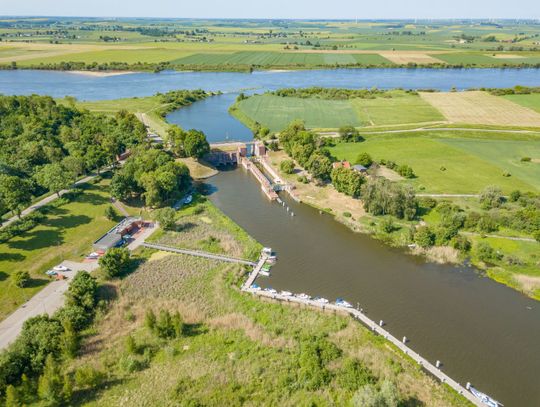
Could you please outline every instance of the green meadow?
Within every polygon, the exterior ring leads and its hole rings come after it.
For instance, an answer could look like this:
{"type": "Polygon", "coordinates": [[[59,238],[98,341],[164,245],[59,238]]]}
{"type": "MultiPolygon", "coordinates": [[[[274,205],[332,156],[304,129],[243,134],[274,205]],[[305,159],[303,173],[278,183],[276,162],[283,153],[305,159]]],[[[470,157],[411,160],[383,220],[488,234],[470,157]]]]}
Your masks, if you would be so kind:
{"type": "Polygon", "coordinates": [[[512,95],[507,95],[503,97],[507,99],[522,106],[532,109],[540,113],[540,93],[532,93],[534,94],[512,95]]]}
{"type": "Polygon", "coordinates": [[[539,192],[540,188],[540,164],[533,162],[520,162],[521,157],[532,154],[540,156],[540,145],[537,140],[509,141],[503,140],[444,137],[440,134],[425,132],[420,135],[408,136],[398,135],[370,137],[363,143],[341,143],[330,149],[332,153],[337,159],[344,159],[354,162],[359,153],[367,152],[376,160],[384,159],[411,166],[417,176],[415,179],[404,181],[412,184],[417,190],[425,193],[452,194],[476,194],[488,185],[499,185],[506,194],[516,189],[539,192]],[[505,176],[506,172],[511,176],[505,176]]]}
{"type": "Polygon", "coordinates": [[[66,259],[80,260],[82,256],[90,252],[92,244],[99,236],[115,224],[104,216],[105,209],[110,203],[107,192],[102,188],[108,183],[104,181],[97,185],[85,184],[83,192],[71,201],[61,206],[51,205],[47,207],[46,219],[33,229],[0,245],[0,316],[1,320],[41,289],[49,280],[43,272],[66,259]],[[28,271],[32,278],[30,285],[25,288],[18,288],[12,284],[10,276],[17,271],[28,271]]]}
{"type": "Polygon", "coordinates": [[[236,116],[243,121],[258,122],[274,131],[279,131],[286,127],[291,121],[299,119],[304,121],[308,128],[323,129],[336,129],[344,125],[352,125],[358,127],[380,125],[390,125],[443,121],[444,117],[433,107],[418,96],[399,91],[394,91],[382,96],[370,99],[330,100],[311,98],[281,97],[269,94],[254,96],[242,101],[235,106],[241,114],[236,116]]]}

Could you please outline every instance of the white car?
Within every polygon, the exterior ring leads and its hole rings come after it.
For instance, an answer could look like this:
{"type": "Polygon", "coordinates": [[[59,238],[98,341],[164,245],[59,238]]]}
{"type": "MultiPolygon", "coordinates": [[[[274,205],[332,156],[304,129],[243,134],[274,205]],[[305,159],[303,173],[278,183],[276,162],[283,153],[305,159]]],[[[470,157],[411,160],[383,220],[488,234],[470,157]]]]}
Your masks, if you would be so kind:
{"type": "Polygon", "coordinates": [[[53,270],[59,272],[66,272],[71,270],[67,267],[62,265],[58,265],[58,266],[53,267],[53,270]]]}

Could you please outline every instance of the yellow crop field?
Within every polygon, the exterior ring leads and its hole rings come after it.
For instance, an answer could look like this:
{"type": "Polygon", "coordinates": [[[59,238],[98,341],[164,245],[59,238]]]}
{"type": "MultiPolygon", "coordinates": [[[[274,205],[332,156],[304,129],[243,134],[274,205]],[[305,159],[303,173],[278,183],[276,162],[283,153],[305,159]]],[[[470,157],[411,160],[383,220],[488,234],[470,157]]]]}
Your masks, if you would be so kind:
{"type": "Polygon", "coordinates": [[[540,127],[540,114],[531,109],[519,105],[501,97],[494,96],[482,91],[468,91],[464,92],[436,93],[421,92],[421,97],[440,111],[448,121],[455,123],[460,123],[494,125],[532,127],[540,127]]]}

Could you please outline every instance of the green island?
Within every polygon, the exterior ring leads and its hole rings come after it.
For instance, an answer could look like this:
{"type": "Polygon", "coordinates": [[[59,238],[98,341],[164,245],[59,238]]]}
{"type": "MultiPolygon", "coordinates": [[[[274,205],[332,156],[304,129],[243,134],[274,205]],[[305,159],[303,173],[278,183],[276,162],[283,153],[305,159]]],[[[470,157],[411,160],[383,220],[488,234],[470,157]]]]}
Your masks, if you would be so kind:
{"type": "Polygon", "coordinates": [[[0,66],[5,69],[53,69],[101,73],[109,71],[160,71],[165,69],[184,70],[244,71],[281,69],[297,69],[429,67],[433,68],[454,67],[539,67],[540,61],[539,30],[533,19],[527,23],[512,21],[429,20],[411,21],[330,21],[276,20],[246,20],[140,19],[133,18],[95,19],[53,17],[47,18],[3,18],[0,30],[0,66]]]}

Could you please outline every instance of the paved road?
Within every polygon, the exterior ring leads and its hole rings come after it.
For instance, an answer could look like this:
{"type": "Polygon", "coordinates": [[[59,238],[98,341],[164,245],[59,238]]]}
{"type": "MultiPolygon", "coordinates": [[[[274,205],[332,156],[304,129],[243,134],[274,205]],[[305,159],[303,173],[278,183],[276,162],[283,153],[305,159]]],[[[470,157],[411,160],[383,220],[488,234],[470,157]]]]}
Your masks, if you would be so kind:
{"type": "Polygon", "coordinates": [[[98,266],[97,261],[86,263],[81,263],[65,261],[61,264],[69,268],[71,271],[63,273],[68,279],[54,281],[49,284],[4,320],[0,324],[0,350],[6,347],[16,339],[20,332],[25,321],[30,318],[46,313],[51,315],[64,304],[64,293],[68,290],[69,283],[78,271],[94,271],[98,266]]]}
{"type": "MultiPolygon", "coordinates": [[[[79,271],[84,271],[91,272],[98,268],[98,261],[83,262],[64,261],[61,264],[69,268],[71,271],[63,273],[68,279],[51,282],[13,313],[0,323],[0,349],[3,349],[16,339],[20,332],[25,321],[30,318],[46,313],[50,315],[63,306],[65,298],[64,294],[67,290],[70,282],[79,271]]],[[[151,227],[145,228],[133,236],[133,240],[127,246],[129,250],[134,250],[143,244],[145,240],[158,228],[153,225],[151,227]]]]}
{"type": "MultiPolygon", "coordinates": [[[[436,131],[434,132],[443,131],[476,132],[501,133],[528,134],[540,134],[540,131],[528,130],[494,129],[473,128],[469,128],[433,127],[435,128],[427,127],[422,127],[418,128],[408,129],[384,130],[363,130],[359,133],[360,135],[367,134],[382,134],[405,133],[410,133],[430,131],[436,131]]],[[[340,134],[336,132],[320,132],[319,134],[323,136],[330,137],[340,137],[340,134]]]]}

